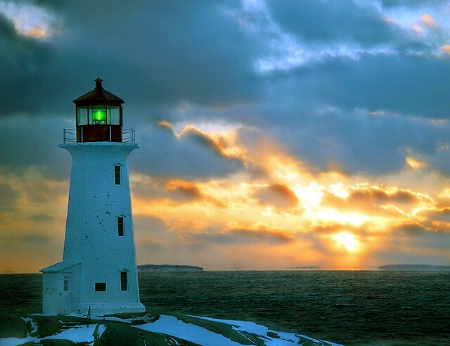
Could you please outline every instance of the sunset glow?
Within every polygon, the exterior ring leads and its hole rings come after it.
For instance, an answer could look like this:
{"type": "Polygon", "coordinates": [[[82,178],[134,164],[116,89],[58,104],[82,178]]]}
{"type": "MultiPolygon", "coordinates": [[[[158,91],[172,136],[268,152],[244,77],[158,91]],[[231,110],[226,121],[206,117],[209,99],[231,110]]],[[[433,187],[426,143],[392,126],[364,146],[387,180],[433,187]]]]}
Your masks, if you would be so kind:
{"type": "Polygon", "coordinates": [[[353,234],[345,232],[341,232],[332,236],[338,246],[343,246],[347,251],[352,252],[356,251],[358,247],[358,242],[353,234]]]}
{"type": "Polygon", "coordinates": [[[0,1],[2,64],[0,103],[0,220],[0,272],[33,272],[61,260],[72,157],[57,146],[63,142],[63,129],[75,129],[74,99],[90,89],[95,78],[100,76],[105,89],[124,99],[123,129],[134,128],[138,147],[128,158],[138,264],[156,263],[199,265],[209,270],[302,268],[310,266],[337,269],[372,268],[391,263],[420,263],[450,265],[450,105],[448,96],[450,69],[450,42],[449,5],[446,1],[426,2],[355,0],[335,6],[329,1],[304,0],[300,2],[271,0],[186,2],[180,1],[146,2],[137,10],[124,1],[106,8],[101,0],[91,0],[88,5],[77,2],[0,1]]]}

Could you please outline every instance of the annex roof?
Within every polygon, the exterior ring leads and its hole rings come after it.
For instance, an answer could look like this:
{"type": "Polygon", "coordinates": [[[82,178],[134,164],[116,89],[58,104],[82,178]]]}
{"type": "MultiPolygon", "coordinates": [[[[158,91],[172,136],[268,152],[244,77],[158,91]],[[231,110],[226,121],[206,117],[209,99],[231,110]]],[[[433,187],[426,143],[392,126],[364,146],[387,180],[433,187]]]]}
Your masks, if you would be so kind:
{"type": "Polygon", "coordinates": [[[57,272],[61,272],[68,269],[72,267],[80,264],[82,262],[72,263],[67,263],[63,261],[42,269],[40,269],[40,272],[45,273],[57,272]]]}

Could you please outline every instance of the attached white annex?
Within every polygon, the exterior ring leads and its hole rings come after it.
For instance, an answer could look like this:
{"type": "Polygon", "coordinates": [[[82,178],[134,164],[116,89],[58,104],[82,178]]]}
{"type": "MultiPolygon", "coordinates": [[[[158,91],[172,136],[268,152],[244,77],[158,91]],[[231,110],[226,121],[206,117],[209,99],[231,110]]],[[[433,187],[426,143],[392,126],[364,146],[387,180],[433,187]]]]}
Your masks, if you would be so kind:
{"type": "Polygon", "coordinates": [[[76,107],[76,130],[64,130],[64,144],[59,146],[65,149],[72,155],[72,167],[63,257],[63,261],[41,270],[43,274],[43,314],[91,313],[96,315],[143,312],[146,308],[140,303],[137,273],[129,180],[126,159],[130,152],[138,147],[135,143],[134,130],[123,130],[122,99],[103,89],[101,79],[97,77],[95,89],[74,100],[76,107]]]}

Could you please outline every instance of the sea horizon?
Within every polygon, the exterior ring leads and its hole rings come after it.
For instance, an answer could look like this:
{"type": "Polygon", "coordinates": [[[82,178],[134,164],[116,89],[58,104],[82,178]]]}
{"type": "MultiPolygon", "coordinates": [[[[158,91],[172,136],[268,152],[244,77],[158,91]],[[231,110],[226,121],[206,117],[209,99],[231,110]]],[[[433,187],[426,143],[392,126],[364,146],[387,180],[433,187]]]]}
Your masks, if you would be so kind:
{"type": "MultiPolygon", "coordinates": [[[[403,264],[386,264],[375,267],[360,267],[346,268],[313,266],[297,266],[281,268],[228,268],[208,269],[195,265],[150,264],[157,266],[166,266],[166,265],[183,267],[184,266],[191,266],[201,268],[201,271],[207,272],[238,271],[316,271],[379,271],[396,270],[403,271],[401,270],[423,271],[450,271],[450,265],[439,264],[407,263],[403,264]],[[398,268],[385,269],[381,267],[400,267],[398,268]],[[415,267],[423,267],[421,268],[413,268],[415,267]]],[[[43,274],[39,271],[35,272],[0,272],[0,275],[20,274],[43,274]]],[[[136,266],[143,266],[149,264],[139,264],[136,266]]],[[[179,270],[170,270],[174,272],[179,270]]],[[[191,270],[183,270],[187,272],[191,270]]],[[[164,272],[164,269],[159,271],[164,272]]]]}

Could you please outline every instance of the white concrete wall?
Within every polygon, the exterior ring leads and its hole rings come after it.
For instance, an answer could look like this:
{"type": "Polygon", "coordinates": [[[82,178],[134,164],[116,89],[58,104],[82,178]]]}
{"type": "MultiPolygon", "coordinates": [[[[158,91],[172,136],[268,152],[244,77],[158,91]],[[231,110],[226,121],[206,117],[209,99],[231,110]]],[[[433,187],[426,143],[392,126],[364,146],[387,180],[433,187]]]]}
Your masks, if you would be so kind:
{"type": "Polygon", "coordinates": [[[43,273],[43,313],[48,315],[63,314],[67,314],[73,312],[77,303],[79,302],[80,291],[79,290],[80,264],[72,265],[68,265],[62,262],[52,266],[41,270],[43,273]]]}
{"type": "Polygon", "coordinates": [[[63,260],[64,263],[80,263],[78,291],[73,299],[77,301],[72,311],[76,312],[87,313],[89,306],[93,314],[124,312],[136,312],[145,310],[139,299],[139,293],[136,266],[134,236],[128,172],[126,158],[137,146],[133,144],[102,142],[74,143],[61,145],[61,147],[69,151],[72,156],[72,167],[63,260]],[[121,291],[120,272],[124,270],[128,271],[128,287],[127,291],[121,291]],[[124,217],[124,236],[119,236],[117,229],[117,217],[124,217]],[[114,166],[121,166],[121,184],[115,185],[114,166]],[[106,283],[106,292],[95,292],[95,282],[106,283]]]}
{"type": "Polygon", "coordinates": [[[50,315],[55,315],[59,313],[60,309],[59,299],[58,280],[58,273],[43,273],[43,313],[50,315]]]}

